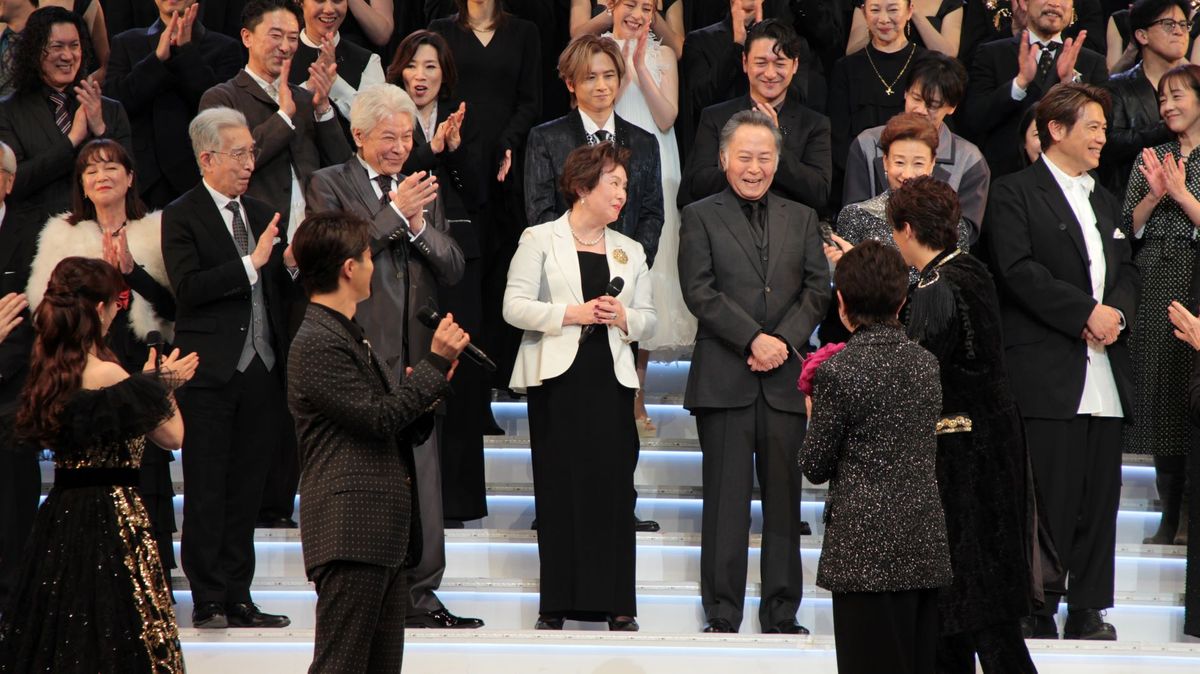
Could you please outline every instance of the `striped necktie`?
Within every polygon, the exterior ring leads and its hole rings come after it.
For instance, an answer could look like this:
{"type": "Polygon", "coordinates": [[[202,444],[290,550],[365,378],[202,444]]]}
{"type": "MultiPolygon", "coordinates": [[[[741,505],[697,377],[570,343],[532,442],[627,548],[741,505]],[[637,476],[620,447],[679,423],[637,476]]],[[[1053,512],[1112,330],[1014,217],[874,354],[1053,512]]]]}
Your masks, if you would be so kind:
{"type": "Polygon", "coordinates": [[[49,94],[49,98],[54,108],[55,124],[65,136],[70,132],[72,125],[72,120],[67,107],[67,95],[63,92],[54,91],[49,94]]]}

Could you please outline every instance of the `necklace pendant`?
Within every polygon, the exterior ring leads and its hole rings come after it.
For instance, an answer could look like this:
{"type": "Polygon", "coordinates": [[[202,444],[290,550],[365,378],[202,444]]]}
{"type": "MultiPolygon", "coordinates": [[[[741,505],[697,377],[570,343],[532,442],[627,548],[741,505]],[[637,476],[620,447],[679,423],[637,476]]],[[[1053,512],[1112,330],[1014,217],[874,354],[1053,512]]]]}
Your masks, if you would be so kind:
{"type": "Polygon", "coordinates": [[[893,91],[892,87],[888,86],[890,87],[885,87],[885,91],[886,95],[890,96],[893,95],[893,91]]]}

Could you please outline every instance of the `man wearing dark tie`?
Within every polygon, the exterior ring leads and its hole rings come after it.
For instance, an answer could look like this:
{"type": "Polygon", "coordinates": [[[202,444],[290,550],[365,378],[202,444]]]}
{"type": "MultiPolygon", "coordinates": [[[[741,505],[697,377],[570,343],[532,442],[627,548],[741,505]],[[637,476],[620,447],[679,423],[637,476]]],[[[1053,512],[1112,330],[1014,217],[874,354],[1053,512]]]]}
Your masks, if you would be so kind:
{"type": "MultiPolygon", "coordinates": [[[[1121,425],[1129,420],[1133,388],[1126,317],[1133,318],[1141,280],[1122,223],[1121,203],[1093,178],[1105,140],[1109,95],[1097,86],[1059,83],[1050,89],[1038,104],[1036,122],[1043,155],[1032,166],[993,182],[982,230],[1000,298],[1006,368],[1024,423],[1031,462],[1054,543],[1068,576],[1067,601],[1070,605],[1062,636],[1069,639],[1116,640],[1116,630],[1101,618],[1101,611],[1113,606],[1116,526],[1121,487],[1121,425]]],[[[1058,638],[1058,596],[1047,591],[1046,605],[1022,624],[1027,638],[1058,638]]]]}
{"type": "Polygon", "coordinates": [[[201,363],[188,387],[176,394],[188,430],[183,444],[183,467],[186,484],[182,538],[182,562],[193,596],[193,625],[198,628],[251,627],[284,627],[291,623],[286,616],[265,614],[251,601],[250,588],[255,568],[254,527],[271,458],[276,455],[281,428],[290,423],[282,388],[289,338],[285,308],[297,292],[279,229],[280,214],[266,204],[245,195],[259,150],[240,111],[221,107],[204,110],[190,123],[189,132],[203,180],[163,210],[163,257],[177,304],[175,345],[185,353],[198,352],[201,363]]]}
{"type": "Polygon", "coordinates": [[[963,134],[981,149],[994,176],[1003,176],[1021,168],[1020,153],[1019,122],[1024,112],[1038,102],[1053,85],[1060,82],[1082,82],[1100,84],[1107,80],[1108,74],[1103,56],[1082,46],[1086,32],[1073,39],[1063,39],[1062,32],[1072,20],[1075,0],[1028,0],[1026,30],[1014,37],[993,41],[979,47],[972,61],[967,91],[957,120],[961,121],[963,134]]]}

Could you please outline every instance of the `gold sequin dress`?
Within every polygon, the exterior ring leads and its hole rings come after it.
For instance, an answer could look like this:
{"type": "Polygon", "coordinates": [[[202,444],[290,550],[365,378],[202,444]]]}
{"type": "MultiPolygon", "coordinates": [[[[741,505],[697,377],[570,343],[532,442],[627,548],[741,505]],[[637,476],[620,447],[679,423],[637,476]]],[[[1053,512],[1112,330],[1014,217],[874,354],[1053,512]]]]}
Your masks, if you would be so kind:
{"type": "Polygon", "coordinates": [[[60,415],[62,429],[53,447],[56,467],[54,486],[39,511],[26,553],[19,584],[0,620],[0,672],[111,673],[171,673],[184,671],[177,625],[153,531],[136,486],[147,433],[171,415],[172,406],[165,387],[151,377],[136,375],[105,389],[76,391],[60,415]]]}

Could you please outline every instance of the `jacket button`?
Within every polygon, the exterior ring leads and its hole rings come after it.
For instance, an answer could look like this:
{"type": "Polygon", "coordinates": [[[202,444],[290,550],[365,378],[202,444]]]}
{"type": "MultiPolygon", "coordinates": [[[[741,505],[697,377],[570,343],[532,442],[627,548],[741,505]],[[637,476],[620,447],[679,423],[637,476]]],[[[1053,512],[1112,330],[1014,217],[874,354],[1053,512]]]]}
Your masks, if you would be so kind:
{"type": "Polygon", "coordinates": [[[1059,230],[1064,232],[1067,228],[1066,224],[1060,222],[1058,226],[1059,230]]]}
{"type": "Polygon", "coordinates": [[[770,293],[771,292],[771,288],[770,286],[766,286],[764,289],[765,294],[766,293],[770,293]]]}

